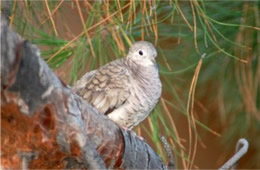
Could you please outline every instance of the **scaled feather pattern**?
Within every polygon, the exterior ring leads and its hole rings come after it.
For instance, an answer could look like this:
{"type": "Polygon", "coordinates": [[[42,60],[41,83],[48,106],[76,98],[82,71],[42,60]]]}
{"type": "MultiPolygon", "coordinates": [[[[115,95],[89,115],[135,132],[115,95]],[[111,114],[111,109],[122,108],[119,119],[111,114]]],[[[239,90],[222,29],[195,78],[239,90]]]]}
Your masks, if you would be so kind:
{"type": "Polygon", "coordinates": [[[161,81],[160,81],[158,68],[155,59],[157,56],[157,51],[151,43],[144,41],[140,41],[133,44],[125,58],[115,60],[107,64],[96,70],[87,73],[79,80],[75,84],[72,89],[75,92],[86,100],[92,105],[101,113],[106,115],[121,127],[131,129],[136,126],[147,117],[155,106],[161,96],[162,88],[161,81]]]}

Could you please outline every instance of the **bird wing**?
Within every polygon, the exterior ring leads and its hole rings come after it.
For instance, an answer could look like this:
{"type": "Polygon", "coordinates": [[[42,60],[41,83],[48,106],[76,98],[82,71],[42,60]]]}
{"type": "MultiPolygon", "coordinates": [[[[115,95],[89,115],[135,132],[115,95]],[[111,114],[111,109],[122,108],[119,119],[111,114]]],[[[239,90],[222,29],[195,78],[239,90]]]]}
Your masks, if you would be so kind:
{"type": "Polygon", "coordinates": [[[126,68],[122,63],[122,60],[117,60],[103,66],[100,69],[92,71],[84,75],[76,84],[73,89],[76,93],[82,97],[99,110],[102,114],[108,114],[125,103],[127,99],[130,95],[130,89],[129,87],[130,83],[130,79],[129,74],[126,68]]]}

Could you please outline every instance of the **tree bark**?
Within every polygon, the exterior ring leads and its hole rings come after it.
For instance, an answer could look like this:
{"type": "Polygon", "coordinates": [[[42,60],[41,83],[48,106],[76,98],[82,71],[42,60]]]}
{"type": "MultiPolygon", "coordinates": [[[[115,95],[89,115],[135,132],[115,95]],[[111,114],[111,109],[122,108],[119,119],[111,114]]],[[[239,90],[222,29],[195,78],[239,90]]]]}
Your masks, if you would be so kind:
{"type": "Polygon", "coordinates": [[[45,62],[41,59],[39,49],[34,45],[27,41],[22,40],[19,36],[8,28],[7,21],[1,17],[1,124],[1,168],[24,168],[43,169],[74,168],[100,169],[109,168],[132,169],[165,169],[166,167],[161,160],[148,144],[141,140],[132,132],[121,129],[109,119],[100,113],[80,97],[73,93],[70,88],[60,81],[60,79],[53,73],[45,62]]]}

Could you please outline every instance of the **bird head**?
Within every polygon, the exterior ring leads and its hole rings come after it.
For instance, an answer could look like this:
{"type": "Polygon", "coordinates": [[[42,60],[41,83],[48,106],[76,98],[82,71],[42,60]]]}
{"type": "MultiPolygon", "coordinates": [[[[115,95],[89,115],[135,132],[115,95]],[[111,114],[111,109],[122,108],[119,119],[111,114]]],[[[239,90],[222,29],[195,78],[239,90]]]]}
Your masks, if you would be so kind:
{"type": "Polygon", "coordinates": [[[144,41],[139,41],[135,43],[134,43],[131,48],[130,48],[126,58],[133,61],[137,64],[144,66],[152,66],[156,65],[156,63],[155,59],[157,56],[157,52],[155,48],[152,43],[144,41]]]}

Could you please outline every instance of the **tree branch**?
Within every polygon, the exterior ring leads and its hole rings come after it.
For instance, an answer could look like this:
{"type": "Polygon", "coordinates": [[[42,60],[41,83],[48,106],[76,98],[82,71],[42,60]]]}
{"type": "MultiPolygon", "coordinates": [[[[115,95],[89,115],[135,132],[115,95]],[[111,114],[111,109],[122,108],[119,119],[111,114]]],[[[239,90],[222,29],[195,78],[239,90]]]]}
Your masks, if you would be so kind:
{"type": "Polygon", "coordinates": [[[70,88],[63,84],[49,68],[47,64],[41,59],[39,49],[27,41],[23,41],[19,36],[8,28],[6,19],[1,18],[1,114],[1,141],[2,145],[1,150],[2,168],[20,168],[23,166],[29,166],[26,168],[51,168],[53,169],[80,166],[86,168],[125,168],[130,169],[134,168],[163,169],[167,168],[152,149],[145,142],[141,140],[132,132],[123,130],[105,116],[98,113],[99,112],[80,97],[73,93],[70,88]],[[23,163],[25,157],[23,153],[37,153],[37,157],[26,159],[27,164],[23,163]]]}

